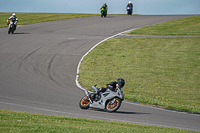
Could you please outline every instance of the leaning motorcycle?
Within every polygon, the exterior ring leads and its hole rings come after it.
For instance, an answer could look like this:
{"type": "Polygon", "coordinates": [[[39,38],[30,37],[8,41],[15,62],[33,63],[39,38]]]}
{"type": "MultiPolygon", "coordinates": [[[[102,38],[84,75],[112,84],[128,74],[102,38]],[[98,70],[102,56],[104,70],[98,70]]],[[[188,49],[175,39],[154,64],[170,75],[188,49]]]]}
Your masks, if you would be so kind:
{"type": "Polygon", "coordinates": [[[100,9],[101,13],[101,17],[106,17],[107,16],[106,9],[104,8],[102,8],[100,9]]]}
{"type": "Polygon", "coordinates": [[[131,7],[127,7],[127,15],[132,15],[132,11],[131,7]]]}
{"type": "Polygon", "coordinates": [[[12,33],[13,34],[15,30],[15,23],[12,21],[11,20],[8,24],[8,34],[12,33]]]}
{"type": "Polygon", "coordinates": [[[106,89],[106,91],[105,92],[101,92],[97,94],[99,88],[96,87],[96,85],[94,86],[92,86],[92,88],[95,92],[96,93],[90,92],[86,89],[85,92],[86,95],[80,100],[79,105],[81,109],[85,109],[92,108],[102,109],[107,111],[110,112],[114,112],[120,108],[121,104],[124,99],[124,95],[122,90],[121,89],[117,87],[115,91],[109,90],[111,89],[106,89]]]}

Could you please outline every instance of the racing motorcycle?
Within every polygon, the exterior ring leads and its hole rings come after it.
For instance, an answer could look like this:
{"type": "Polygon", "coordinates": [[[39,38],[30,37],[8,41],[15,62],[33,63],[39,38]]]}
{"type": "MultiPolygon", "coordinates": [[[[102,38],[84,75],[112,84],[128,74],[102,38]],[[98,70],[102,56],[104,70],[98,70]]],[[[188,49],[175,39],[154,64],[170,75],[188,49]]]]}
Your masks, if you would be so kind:
{"type": "Polygon", "coordinates": [[[8,34],[12,33],[13,34],[16,29],[15,30],[15,25],[14,21],[9,21],[8,24],[8,34]]]}
{"type": "Polygon", "coordinates": [[[131,7],[128,6],[127,9],[127,15],[132,15],[132,11],[131,7]]]}
{"type": "Polygon", "coordinates": [[[106,9],[102,7],[100,10],[101,10],[101,17],[106,17],[107,16],[106,11],[106,9]]]}
{"type": "Polygon", "coordinates": [[[96,93],[90,92],[86,89],[85,88],[85,93],[86,95],[80,100],[79,105],[81,109],[85,109],[92,108],[102,109],[107,111],[110,112],[114,112],[119,109],[123,100],[124,100],[124,95],[122,90],[118,87],[117,87],[115,91],[109,90],[111,89],[106,89],[106,91],[104,92],[97,93],[99,89],[99,88],[96,87],[98,85],[92,86],[92,88],[95,92],[96,93]]]}

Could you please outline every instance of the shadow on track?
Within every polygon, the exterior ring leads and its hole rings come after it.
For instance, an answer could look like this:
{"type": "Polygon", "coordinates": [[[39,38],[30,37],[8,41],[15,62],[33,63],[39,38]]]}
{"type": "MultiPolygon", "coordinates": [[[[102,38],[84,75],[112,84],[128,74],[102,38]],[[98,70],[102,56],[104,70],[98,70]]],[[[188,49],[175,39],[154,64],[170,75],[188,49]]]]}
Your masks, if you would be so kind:
{"type": "Polygon", "coordinates": [[[137,112],[133,112],[121,111],[117,111],[112,113],[126,114],[138,114],[136,115],[143,114],[152,114],[150,113],[145,113],[137,112]]]}
{"type": "Polygon", "coordinates": [[[133,112],[123,111],[109,112],[105,111],[107,110],[100,109],[90,108],[89,110],[97,111],[98,113],[98,111],[103,112],[111,113],[122,114],[138,114],[136,115],[145,114],[150,114],[152,113],[147,113],[137,112],[133,112]]]}
{"type": "Polygon", "coordinates": [[[15,34],[29,34],[31,33],[27,33],[21,32],[23,33],[12,33],[15,34]]]}

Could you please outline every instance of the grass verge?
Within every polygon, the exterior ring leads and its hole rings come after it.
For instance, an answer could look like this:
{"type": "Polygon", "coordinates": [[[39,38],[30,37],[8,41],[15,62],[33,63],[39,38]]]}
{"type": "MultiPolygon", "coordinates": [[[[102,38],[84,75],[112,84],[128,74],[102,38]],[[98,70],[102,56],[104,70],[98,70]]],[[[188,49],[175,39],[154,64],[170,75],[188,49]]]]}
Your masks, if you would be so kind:
{"type": "Polygon", "coordinates": [[[158,24],[147,26],[134,30],[128,33],[129,34],[133,34],[150,35],[199,35],[200,33],[200,25],[199,21],[200,19],[200,15],[196,16],[194,16],[186,18],[179,19],[171,21],[158,24]]]}
{"type": "MultiPolygon", "coordinates": [[[[16,13],[17,16],[19,21],[18,24],[19,25],[23,25],[36,23],[52,21],[63,20],[67,19],[80,18],[84,17],[97,16],[97,14],[86,14],[70,13],[16,13]]],[[[6,13],[0,12],[0,28],[7,27],[7,20],[11,15],[13,13],[6,13]]]]}
{"type": "Polygon", "coordinates": [[[84,133],[92,132],[99,133],[116,133],[141,132],[145,132],[150,133],[150,132],[175,133],[191,133],[195,131],[189,131],[178,129],[169,128],[163,127],[150,126],[142,125],[135,124],[122,122],[106,121],[89,119],[75,118],[56,116],[43,115],[28,113],[18,112],[12,111],[0,110],[0,131],[4,133],[11,132],[24,132],[28,133],[41,132],[45,133],[48,132],[57,132],[84,133]]]}

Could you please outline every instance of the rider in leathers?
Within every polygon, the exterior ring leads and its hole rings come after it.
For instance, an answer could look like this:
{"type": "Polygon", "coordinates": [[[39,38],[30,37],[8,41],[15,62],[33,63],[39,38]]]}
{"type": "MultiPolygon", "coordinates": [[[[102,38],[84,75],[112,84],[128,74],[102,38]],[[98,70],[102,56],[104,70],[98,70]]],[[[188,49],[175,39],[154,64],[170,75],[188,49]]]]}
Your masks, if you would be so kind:
{"type": "Polygon", "coordinates": [[[104,8],[106,13],[107,16],[107,13],[108,7],[106,3],[105,2],[101,8],[104,8]]]}
{"type": "Polygon", "coordinates": [[[116,87],[119,87],[120,89],[123,88],[124,84],[125,86],[125,80],[121,78],[118,78],[118,80],[110,83],[106,85],[107,87],[108,88],[101,87],[103,88],[98,88],[100,89],[96,92],[97,93],[92,96],[93,98],[94,99],[96,95],[100,93],[100,92],[104,92],[108,89],[110,89],[112,91],[116,91],[116,87]]]}
{"type": "Polygon", "coordinates": [[[9,22],[10,20],[14,22],[14,26],[16,31],[17,21],[18,23],[18,18],[17,18],[15,13],[13,13],[12,16],[9,17],[7,21],[7,25],[9,25],[9,22]]]}
{"type": "Polygon", "coordinates": [[[133,5],[131,1],[129,1],[129,2],[126,7],[126,8],[129,7],[130,7],[132,11],[131,10],[131,15],[133,11],[133,5]]]}

